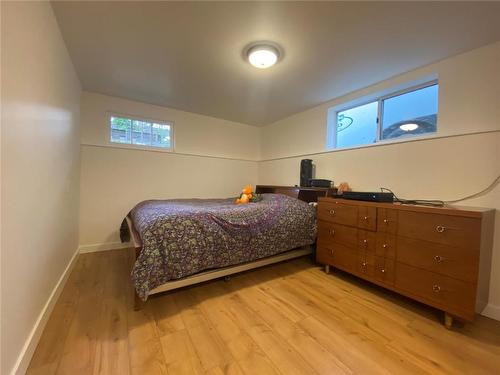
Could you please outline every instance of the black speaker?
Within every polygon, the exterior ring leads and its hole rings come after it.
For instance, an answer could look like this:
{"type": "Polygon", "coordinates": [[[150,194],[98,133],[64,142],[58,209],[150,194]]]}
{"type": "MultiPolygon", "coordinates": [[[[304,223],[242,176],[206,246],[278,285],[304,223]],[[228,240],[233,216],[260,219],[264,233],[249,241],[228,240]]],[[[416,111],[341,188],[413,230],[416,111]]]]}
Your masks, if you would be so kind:
{"type": "Polygon", "coordinates": [[[301,159],[300,170],[300,186],[303,187],[307,187],[311,186],[309,181],[313,176],[313,167],[312,160],[310,159],[303,159],[302,161],[301,159]]]}

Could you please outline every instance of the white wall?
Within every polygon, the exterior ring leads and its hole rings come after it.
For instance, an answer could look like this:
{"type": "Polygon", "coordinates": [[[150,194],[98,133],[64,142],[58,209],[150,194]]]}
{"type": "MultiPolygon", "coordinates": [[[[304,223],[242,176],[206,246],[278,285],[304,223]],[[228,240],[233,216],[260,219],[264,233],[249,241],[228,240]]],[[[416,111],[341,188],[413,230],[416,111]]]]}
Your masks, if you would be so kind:
{"type": "MultiPolygon", "coordinates": [[[[2,223],[1,246],[2,357],[1,374],[9,374],[14,367],[50,295],[78,247],[79,167],[79,101],[81,88],[58,28],[49,2],[1,2],[2,16],[2,87],[1,192],[2,196],[1,219],[2,223]]],[[[17,373],[23,373],[31,356],[34,345],[28,347],[17,373]]],[[[34,335],[41,333],[41,328],[34,335]]]]}
{"type": "Polygon", "coordinates": [[[119,246],[119,227],[123,218],[134,205],[143,200],[150,199],[227,197],[236,196],[244,184],[255,184],[257,180],[257,161],[260,155],[259,144],[260,129],[254,127],[219,119],[99,94],[84,92],[81,103],[81,116],[82,120],[80,242],[83,250],[94,250],[119,246]],[[109,143],[108,112],[114,112],[174,122],[175,142],[175,153],[118,148],[109,143]]]}
{"type": "MultiPolygon", "coordinates": [[[[500,42],[459,55],[402,75],[279,121],[264,128],[261,140],[263,161],[259,163],[259,184],[297,184],[299,179],[298,172],[300,159],[307,157],[315,160],[317,177],[331,179],[338,183],[346,180],[354,190],[371,191],[384,187],[392,188],[401,198],[432,198],[450,200],[476,192],[487,186],[500,172],[500,42]],[[356,98],[432,74],[437,74],[439,79],[439,93],[438,136],[442,138],[329,152],[325,152],[326,142],[326,117],[328,108],[356,98]]],[[[500,320],[500,194],[500,186],[480,199],[463,202],[468,205],[497,208],[494,253],[490,294],[490,304],[485,313],[500,320]]]]}
{"type": "Polygon", "coordinates": [[[500,92],[500,76],[499,72],[500,50],[500,42],[452,57],[393,78],[367,88],[333,100],[311,109],[281,120],[268,126],[263,129],[261,140],[262,159],[267,159],[320,152],[325,151],[326,139],[326,125],[327,111],[329,107],[340,105],[351,100],[406,83],[437,74],[439,81],[439,93],[438,136],[445,136],[461,134],[467,134],[479,131],[499,130],[500,108],[499,102],[500,92]]]}
{"type": "Polygon", "coordinates": [[[174,122],[175,142],[175,152],[178,153],[252,160],[258,160],[260,156],[259,143],[259,129],[255,127],[220,119],[125,99],[88,92],[83,92],[81,103],[82,130],[81,143],[85,145],[117,146],[109,142],[109,135],[108,112],[113,112],[151,119],[174,122]]]}

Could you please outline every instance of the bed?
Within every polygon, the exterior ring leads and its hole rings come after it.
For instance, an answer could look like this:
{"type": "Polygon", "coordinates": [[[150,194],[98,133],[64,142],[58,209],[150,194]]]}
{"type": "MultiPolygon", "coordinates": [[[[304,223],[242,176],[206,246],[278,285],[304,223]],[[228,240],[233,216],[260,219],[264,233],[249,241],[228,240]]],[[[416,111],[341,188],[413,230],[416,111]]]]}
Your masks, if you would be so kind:
{"type": "Polygon", "coordinates": [[[122,223],[121,232],[122,241],[132,243],[135,248],[136,258],[132,273],[132,280],[136,291],[135,307],[140,308],[150,295],[225,276],[269,264],[310,254],[316,237],[316,209],[304,201],[282,194],[262,194],[262,201],[241,205],[234,205],[234,199],[194,199],[172,200],[150,200],[141,202],[132,209],[122,223]]]}

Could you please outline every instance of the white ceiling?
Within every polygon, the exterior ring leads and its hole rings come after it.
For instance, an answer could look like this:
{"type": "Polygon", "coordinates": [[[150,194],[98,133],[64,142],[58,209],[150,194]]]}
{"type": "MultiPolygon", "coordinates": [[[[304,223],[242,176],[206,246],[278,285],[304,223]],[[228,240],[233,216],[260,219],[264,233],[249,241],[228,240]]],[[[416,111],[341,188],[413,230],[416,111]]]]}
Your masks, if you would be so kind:
{"type": "Polygon", "coordinates": [[[500,3],[460,2],[425,3],[421,2],[343,2],[280,2],[274,3],[244,2],[221,3],[205,2],[57,2],[52,4],[69,51],[85,90],[117,96],[259,126],[268,124],[331,99],[390,77],[449,56],[500,40],[500,3]],[[242,51],[247,44],[257,40],[272,40],[284,49],[284,58],[269,70],[258,70],[243,60],[242,51]]]}

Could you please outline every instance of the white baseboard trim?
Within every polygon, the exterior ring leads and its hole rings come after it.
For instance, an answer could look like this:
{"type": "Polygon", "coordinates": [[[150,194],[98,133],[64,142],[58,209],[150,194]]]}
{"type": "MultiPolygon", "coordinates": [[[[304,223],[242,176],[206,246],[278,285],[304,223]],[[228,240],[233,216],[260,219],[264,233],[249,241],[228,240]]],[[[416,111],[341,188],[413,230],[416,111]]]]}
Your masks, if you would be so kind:
{"type": "Polygon", "coordinates": [[[113,250],[117,249],[128,248],[132,246],[130,243],[112,242],[108,243],[101,243],[85,245],[80,245],[79,250],[80,253],[89,253],[102,251],[113,250]]]}
{"type": "Polygon", "coordinates": [[[78,249],[73,255],[51,293],[48,299],[38,317],[23,347],[13,368],[10,373],[12,375],[24,375],[26,372],[32,357],[40,339],[46,324],[60,295],[73,268],[76,263],[79,253],[78,249]]]}
{"type": "Polygon", "coordinates": [[[490,303],[489,303],[482,312],[481,315],[500,321],[500,306],[494,305],[490,303]]]}

